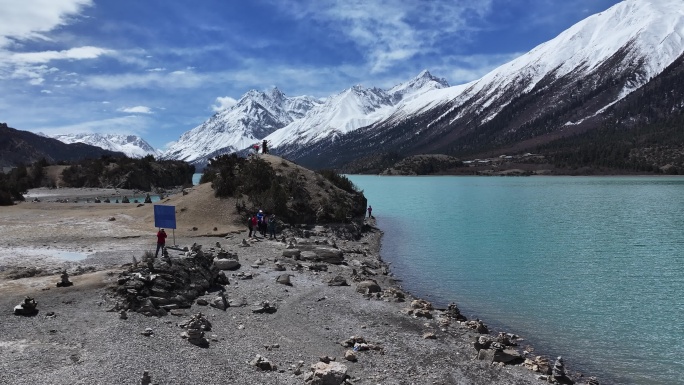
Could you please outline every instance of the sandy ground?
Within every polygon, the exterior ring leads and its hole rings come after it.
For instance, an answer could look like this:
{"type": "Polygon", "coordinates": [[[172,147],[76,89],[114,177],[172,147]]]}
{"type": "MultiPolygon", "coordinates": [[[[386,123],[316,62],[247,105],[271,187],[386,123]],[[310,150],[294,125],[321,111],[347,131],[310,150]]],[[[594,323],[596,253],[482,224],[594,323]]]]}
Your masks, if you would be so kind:
{"type": "MultiPolygon", "coordinates": [[[[209,248],[220,242],[222,247],[239,255],[242,268],[230,274],[225,296],[245,306],[221,310],[195,304],[178,316],[148,317],[133,312],[125,321],[114,312],[108,312],[114,302],[111,288],[126,263],[155,247],[153,205],[76,203],[28,202],[0,209],[0,374],[0,384],[139,384],[143,371],[148,371],[156,384],[304,384],[309,367],[323,356],[334,357],[348,368],[349,384],[541,384],[538,375],[520,366],[503,366],[474,359],[474,332],[456,323],[444,329],[434,319],[416,318],[405,313],[411,298],[403,303],[363,298],[351,280],[353,265],[378,262],[380,233],[376,228],[355,243],[336,240],[345,252],[346,265],[330,265],[327,272],[287,270],[292,274],[292,287],[274,282],[282,272],[274,271],[274,262],[282,259],[284,243],[262,239],[251,241],[252,247],[239,247],[246,233],[230,214],[235,202],[213,198],[208,185],[194,187],[187,195],[177,194],[160,203],[176,206],[178,227],[175,231],[175,244],[185,247],[197,243],[209,248]],[[198,347],[181,338],[179,324],[200,311],[213,323],[208,349],[198,347]],[[358,352],[358,362],[344,361],[345,349],[339,342],[352,336],[361,336],[382,349],[358,352]],[[27,294],[38,301],[39,314],[32,317],[14,316],[11,311],[27,294]],[[261,371],[248,364],[258,353],[278,366],[277,371],[261,371]],[[252,314],[251,305],[267,300],[279,308],[275,314],[252,314]],[[55,288],[62,268],[72,272],[73,287],[55,288]],[[336,274],[347,277],[351,286],[331,287],[325,283],[336,274]],[[235,273],[253,273],[254,279],[240,281],[235,273]],[[437,339],[423,339],[425,332],[433,332],[437,339]],[[303,375],[294,371],[301,361],[303,375]],[[11,280],[20,274],[36,276],[11,280]],[[140,334],[150,327],[152,336],[140,334]],[[255,266],[257,259],[266,262],[255,266]]],[[[380,274],[375,277],[383,289],[396,286],[393,277],[380,274]]],[[[299,242],[331,241],[330,235],[319,234],[299,242]]],[[[86,191],[60,191],[61,196],[86,196],[86,191]]],[[[31,191],[31,196],[48,197],[44,191],[31,191]]],[[[206,293],[203,298],[210,300],[217,293],[206,293]]],[[[167,244],[174,243],[174,234],[170,232],[167,244]]],[[[171,252],[173,258],[182,258],[181,252],[171,252]]],[[[103,191],[87,191],[97,195],[103,191]]]]}

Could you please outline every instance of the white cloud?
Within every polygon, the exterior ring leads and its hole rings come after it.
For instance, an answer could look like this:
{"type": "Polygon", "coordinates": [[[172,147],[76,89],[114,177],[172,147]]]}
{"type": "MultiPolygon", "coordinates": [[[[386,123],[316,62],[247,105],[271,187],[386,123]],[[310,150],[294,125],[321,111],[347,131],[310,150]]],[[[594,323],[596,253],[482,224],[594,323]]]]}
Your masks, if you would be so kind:
{"type": "Polygon", "coordinates": [[[147,70],[149,72],[161,72],[166,71],[166,68],[160,67],[156,68],[152,68],[147,70]]]}
{"type": "Polygon", "coordinates": [[[112,54],[114,51],[97,47],[87,46],[82,47],[72,48],[67,50],[57,51],[28,52],[22,53],[15,53],[10,56],[10,61],[20,64],[22,63],[31,64],[46,63],[53,60],[74,60],[93,59],[106,54],[112,54]]]}
{"type": "Polygon", "coordinates": [[[52,94],[52,91],[44,89],[40,91],[41,93],[48,94],[52,94]]]}
{"type": "Polygon", "coordinates": [[[45,65],[41,65],[39,66],[28,66],[18,67],[14,69],[10,75],[10,78],[17,79],[27,79],[31,85],[39,85],[43,83],[46,75],[57,71],[57,69],[53,67],[49,67],[45,65]]]}
{"type": "Polygon", "coordinates": [[[152,114],[152,112],[151,108],[144,106],[136,106],[132,107],[125,107],[118,109],[118,111],[127,113],[148,114],[152,114]]]}
{"type": "Polygon", "coordinates": [[[93,0],[25,0],[21,1],[11,0],[0,0],[0,9],[2,9],[2,21],[0,25],[0,47],[5,47],[12,44],[16,40],[35,39],[50,40],[43,34],[59,26],[67,24],[70,18],[79,14],[84,8],[93,4],[93,0]]]}
{"type": "Polygon", "coordinates": [[[99,133],[103,134],[107,133],[118,134],[132,134],[139,135],[147,131],[150,121],[149,117],[130,115],[129,116],[82,122],[67,125],[48,127],[37,127],[31,131],[35,132],[39,131],[51,136],[62,134],[83,133],[99,133]]]}
{"type": "Polygon", "coordinates": [[[130,88],[147,89],[153,88],[174,89],[190,89],[198,87],[208,82],[213,81],[212,74],[203,75],[192,72],[179,71],[175,71],[168,74],[157,72],[131,73],[111,75],[100,75],[90,76],[85,79],[85,83],[92,87],[107,90],[114,90],[130,88]]]}
{"type": "Polygon", "coordinates": [[[217,112],[225,109],[231,107],[237,103],[237,100],[231,97],[225,96],[227,97],[217,97],[216,100],[216,104],[212,105],[211,107],[213,111],[217,112]]]}

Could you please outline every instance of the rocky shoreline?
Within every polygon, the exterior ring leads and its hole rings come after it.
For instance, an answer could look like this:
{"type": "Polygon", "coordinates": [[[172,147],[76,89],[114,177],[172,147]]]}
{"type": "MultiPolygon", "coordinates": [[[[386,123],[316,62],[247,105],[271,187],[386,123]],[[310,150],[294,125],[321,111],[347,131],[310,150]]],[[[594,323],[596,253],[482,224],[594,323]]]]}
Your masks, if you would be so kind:
{"type": "MultiPolygon", "coordinates": [[[[9,280],[10,271],[31,265],[30,260],[0,259],[0,312],[1,384],[33,383],[40,384],[148,384],[502,384],[569,383],[556,359],[538,358],[516,336],[505,333],[491,334],[480,320],[466,320],[455,305],[439,310],[428,302],[403,292],[379,254],[382,233],[369,218],[362,227],[285,227],[275,241],[264,238],[247,239],[245,229],[234,228],[224,237],[191,236],[182,232],[176,242],[179,247],[167,248],[168,256],[148,260],[149,234],[132,231],[102,243],[101,237],[87,226],[69,229],[69,237],[52,235],[59,246],[74,249],[90,248],[95,253],[83,260],[59,264],[52,260],[52,274],[9,280]],[[11,311],[28,297],[36,302],[35,312],[17,316],[11,311]],[[65,285],[64,268],[72,285],[65,285]]],[[[9,248],[45,245],[51,234],[34,239],[0,220],[0,243],[9,248]]],[[[25,217],[27,208],[38,209],[36,218],[48,215],[59,203],[46,203],[39,207],[24,202],[15,215],[25,217]]],[[[65,219],[57,216],[52,226],[65,219]]],[[[83,206],[84,213],[93,210],[83,206]]]]}

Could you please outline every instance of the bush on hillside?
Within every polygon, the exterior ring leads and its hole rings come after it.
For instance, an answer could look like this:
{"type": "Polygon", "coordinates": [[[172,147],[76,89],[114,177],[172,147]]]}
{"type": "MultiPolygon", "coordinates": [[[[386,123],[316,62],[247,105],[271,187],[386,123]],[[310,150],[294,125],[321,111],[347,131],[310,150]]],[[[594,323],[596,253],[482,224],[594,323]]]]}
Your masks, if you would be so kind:
{"type": "Polygon", "coordinates": [[[317,187],[321,189],[313,197],[307,187],[307,177],[297,168],[276,172],[268,162],[258,157],[241,158],[234,154],[220,156],[210,160],[200,183],[211,183],[217,197],[234,197],[238,199],[236,206],[237,212],[246,216],[260,209],[268,213],[273,213],[286,222],[295,223],[314,223],[347,222],[350,218],[363,215],[366,203],[366,199],[347,178],[331,171],[326,171],[320,175],[317,187]],[[318,202],[315,208],[313,202],[318,202]],[[325,182],[326,178],[330,183],[325,182]]]}
{"type": "Polygon", "coordinates": [[[66,168],[62,174],[62,179],[65,185],[71,187],[110,187],[151,191],[153,187],[162,188],[191,185],[195,167],[181,161],[156,161],[153,156],[147,156],[141,159],[123,158],[104,156],[98,159],[86,159],[66,168]]]}
{"type": "Polygon", "coordinates": [[[42,167],[34,167],[30,169],[23,165],[20,165],[6,174],[0,172],[0,206],[5,206],[14,204],[15,201],[24,201],[25,199],[23,195],[31,188],[38,187],[43,174],[43,170],[42,167]]]}
{"type": "Polygon", "coordinates": [[[338,173],[333,170],[325,169],[316,171],[321,175],[331,182],[334,185],[339,188],[350,193],[355,193],[360,191],[347,177],[338,173]]]}

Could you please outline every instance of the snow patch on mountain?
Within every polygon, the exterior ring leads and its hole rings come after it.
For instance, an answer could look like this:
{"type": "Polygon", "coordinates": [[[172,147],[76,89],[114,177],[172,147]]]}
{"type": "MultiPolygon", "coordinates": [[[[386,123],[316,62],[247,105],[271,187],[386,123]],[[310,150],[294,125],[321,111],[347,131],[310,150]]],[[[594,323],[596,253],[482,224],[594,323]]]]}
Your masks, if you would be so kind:
{"type": "MultiPolygon", "coordinates": [[[[501,99],[504,94],[513,87],[524,85],[517,93],[529,91],[548,75],[558,79],[571,73],[578,78],[589,73],[624,49],[628,51],[627,59],[621,63],[626,68],[615,68],[616,73],[626,71],[631,65],[639,74],[620,94],[616,102],[644,84],[684,53],[684,3],[680,0],[626,0],[602,12],[591,16],[577,23],[551,40],[540,45],[523,55],[495,69],[476,81],[442,90],[428,92],[402,106],[401,116],[411,115],[423,111],[427,107],[449,102],[456,108],[473,99],[477,99],[480,108],[484,108],[501,99]]],[[[494,116],[482,117],[486,121],[494,116]]]]}
{"type": "Polygon", "coordinates": [[[304,117],[273,133],[266,137],[272,148],[294,144],[301,145],[335,137],[375,123],[392,114],[398,103],[414,99],[429,91],[445,88],[449,86],[446,80],[432,76],[426,69],[415,78],[405,83],[400,84],[388,90],[384,90],[377,88],[365,88],[359,85],[350,88],[336,95],[330,97],[322,104],[310,110],[304,117]]]}
{"type": "Polygon", "coordinates": [[[83,143],[95,146],[112,151],[121,152],[132,158],[141,158],[151,154],[156,157],[161,155],[161,151],[155,149],[144,140],[136,135],[102,134],[94,133],[82,133],[80,134],[62,134],[51,136],[53,138],[67,144],[76,143],[83,143]]]}
{"type": "Polygon", "coordinates": [[[171,145],[164,155],[165,158],[178,159],[192,162],[212,153],[229,153],[244,149],[252,145],[276,130],[285,126],[302,117],[311,109],[321,103],[316,98],[304,96],[290,98],[286,96],[276,87],[266,92],[252,90],[246,93],[235,105],[218,112],[202,124],[183,134],[175,144],[171,145]]]}

